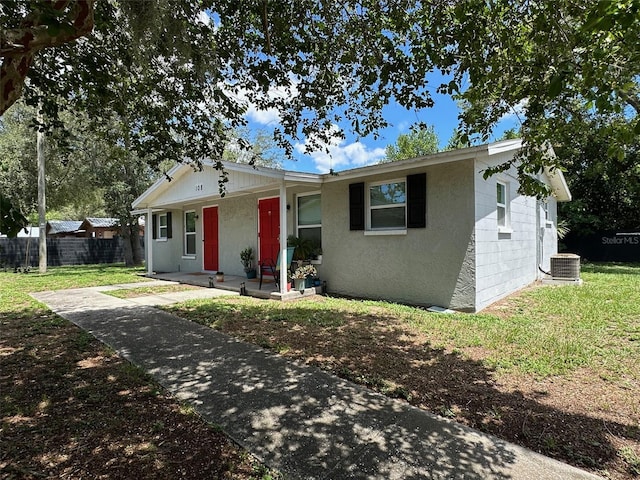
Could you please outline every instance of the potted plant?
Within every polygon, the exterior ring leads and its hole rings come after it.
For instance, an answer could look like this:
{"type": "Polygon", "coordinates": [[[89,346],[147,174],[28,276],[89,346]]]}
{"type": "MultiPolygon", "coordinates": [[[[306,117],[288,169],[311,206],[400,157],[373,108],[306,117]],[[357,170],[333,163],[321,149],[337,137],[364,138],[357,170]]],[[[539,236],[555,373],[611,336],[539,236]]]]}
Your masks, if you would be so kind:
{"type": "Polygon", "coordinates": [[[312,253],[311,262],[313,264],[322,264],[322,256],[323,258],[322,252],[322,248],[317,244],[316,244],[312,253]]]}
{"type": "Polygon", "coordinates": [[[215,275],[215,281],[219,283],[224,282],[224,272],[220,271],[217,271],[215,275]]]}
{"type": "Polygon", "coordinates": [[[303,261],[309,259],[311,255],[314,248],[313,242],[311,240],[290,235],[287,239],[287,245],[291,247],[295,247],[293,259],[294,260],[298,261],[299,265],[303,261]]]}
{"type": "Polygon", "coordinates": [[[248,279],[256,278],[257,274],[256,269],[253,263],[254,258],[253,251],[252,247],[248,247],[242,250],[240,254],[241,262],[243,264],[244,270],[248,279]]]}
{"type": "Polygon", "coordinates": [[[303,292],[307,285],[310,280],[317,275],[317,271],[313,265],[305,265],[297,268],[293,274],[292,277],[295,283],[295,288],[301,292],[303,292]]]}

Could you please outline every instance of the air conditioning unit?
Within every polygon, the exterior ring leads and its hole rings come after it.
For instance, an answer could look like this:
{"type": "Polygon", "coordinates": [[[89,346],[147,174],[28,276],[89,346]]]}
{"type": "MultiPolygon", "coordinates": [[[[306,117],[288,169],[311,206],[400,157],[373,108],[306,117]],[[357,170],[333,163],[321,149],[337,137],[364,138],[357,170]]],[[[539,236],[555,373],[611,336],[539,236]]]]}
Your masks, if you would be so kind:
{"type": "Polygon", "coordinates": [[[580,256],[573,254],[557,254],[551,256],[550,260],[551,274],[553,280],[578,281],[580,280],[580,256]]]}

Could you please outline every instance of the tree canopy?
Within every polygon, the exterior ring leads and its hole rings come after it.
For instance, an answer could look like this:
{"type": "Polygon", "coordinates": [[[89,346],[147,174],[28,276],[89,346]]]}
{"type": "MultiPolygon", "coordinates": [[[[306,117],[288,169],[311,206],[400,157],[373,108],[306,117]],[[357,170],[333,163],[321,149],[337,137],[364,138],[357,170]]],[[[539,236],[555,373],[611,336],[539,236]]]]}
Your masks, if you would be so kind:
{"type": "Polygon", "coordinates": [[[412,128],[408,134],[400,134],[395,144],[386,146],[386,157],[379,163],[384,163],[403,160],[427,155],[439,152],[439,140],[433,125],[425,125],[420,127],[412,128]]]}
{"type": "Polygon", "coordinates": [[[619,114],[621,119],[610,139],[620,156],[639,134],[640,0],[577,2],[573,0],[510,0],[450,2],[405,0],[400,2],[283,0],[260,2],[244,0],[205,0],[122,2],[84,0],[0,2],[2,72],[0,113],[8,107],[22,86],[28,102],[35,105],[39,98],[53,121],[59,108],[89,111],[98,123],[105,108],[126,105],[131,148],[154,165],[166,158],[198,164],[203,158],[220,159],[230,133],[245,122],[248,108],[276,111],[280,122],[273,135],[290,154],[293,139],[305,134],[308,149],[319,149],[336,130],[335,125],[347,125],[357,136],[373,135],[388,124],[382,108],[393,101],[412,111],[433,106],[432,91],[455,95],[471,106],[460,115],[462,140],[477,136],[485,141],[504,115],[518,114],[525,146],[515,163],[526,193],[542,193],[531,176],[544,166],[563,167],[562,160],[549,157],[547,145],[558,142],[560,130],[590,114],[619,114]],[[448,80],[432,82],[433,71],[440,71],[448,80]]]}

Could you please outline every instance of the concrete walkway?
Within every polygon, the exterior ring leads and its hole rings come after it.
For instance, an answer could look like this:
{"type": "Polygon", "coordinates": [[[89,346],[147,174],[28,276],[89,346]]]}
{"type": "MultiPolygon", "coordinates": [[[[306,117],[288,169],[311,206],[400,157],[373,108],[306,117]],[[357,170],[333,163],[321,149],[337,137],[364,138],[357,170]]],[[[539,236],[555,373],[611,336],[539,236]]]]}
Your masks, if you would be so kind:
{"type": "MultiPolygon", "coordinates": [[[[221,426],[228,435],[270,466],[283,472],[286,479],[549,479],[566,480],[599,478],[582,471],[514,445],[412,407],[400,401],[390,399],[316,369],[293,362],[215,331],[132,300],[119,299],[100,293],[113,287],[95,287],[54,292],[43,292],[32,295],[60,315],[90,332],[124,357],[143,368],[180,399],[191,402],[208,421],[221,426]]],[[[162,294],[162,303],[182,300],[187,292],[162,294]]],[[[206,288],[200,296],[229,295],[227,291],[206,288]]]]}

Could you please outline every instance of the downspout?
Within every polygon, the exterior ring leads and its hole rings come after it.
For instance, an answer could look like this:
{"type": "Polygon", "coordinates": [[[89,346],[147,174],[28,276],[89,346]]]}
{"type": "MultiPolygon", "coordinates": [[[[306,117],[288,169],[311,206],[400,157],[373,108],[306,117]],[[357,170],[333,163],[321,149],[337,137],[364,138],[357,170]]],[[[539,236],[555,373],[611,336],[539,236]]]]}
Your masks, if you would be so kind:
{"type": "Polygon", "coordinates": [[[541,200],[536,199],[536,266],[537,264],[536,276],[537,280],[541,277],[539,272],[546,273],[542,269],[542,259],[544,258],[542,248],[543,250],[543,236],[541,228],[541,200]]]}

